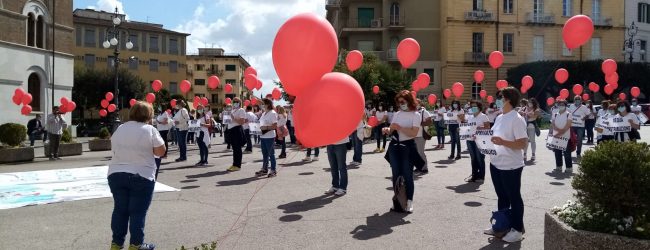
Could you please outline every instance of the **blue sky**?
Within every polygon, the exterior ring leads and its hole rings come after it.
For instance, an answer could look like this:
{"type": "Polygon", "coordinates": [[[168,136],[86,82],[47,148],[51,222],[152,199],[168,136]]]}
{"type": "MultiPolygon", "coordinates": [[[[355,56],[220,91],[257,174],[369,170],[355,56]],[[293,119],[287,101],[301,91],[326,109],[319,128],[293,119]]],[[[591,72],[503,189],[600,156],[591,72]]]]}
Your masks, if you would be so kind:
{"type": "MultiPolygon", "coordinates": [[[[199,47],[220,47],[225,49],[227,53],[240,53],[256,69],[265,86],[261,89],[262,94],[270,93],[275,86],[271,83],[277,79],[272,63],[271,52],[272,43],[278,29],[288,18],[299,13],[310,12],[325,16],[325,0],[319,0],[74,0],[74,8],[90,8],[113,12],[117,5],[119,13],[126,13],[129,20],[146,21],[162,24],[168,29],[192,34],[187,41],[187,53],[196,53],[199,47]]],[[[255,91],[258,97],[261,92],[255,91]]]]}

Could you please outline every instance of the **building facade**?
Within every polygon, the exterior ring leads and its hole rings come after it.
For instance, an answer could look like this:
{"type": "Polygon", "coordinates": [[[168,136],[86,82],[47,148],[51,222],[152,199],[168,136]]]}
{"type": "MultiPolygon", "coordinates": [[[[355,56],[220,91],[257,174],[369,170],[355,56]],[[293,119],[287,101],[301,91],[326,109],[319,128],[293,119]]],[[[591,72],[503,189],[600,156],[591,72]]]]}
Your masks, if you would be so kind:
{"type": "Polygon", "coordinates": [[[250,94],[244,85],[244,70],[251,65],[239,54],[226,54],[224,50],[220,48],[199,48],[197,54],[187,56],[188,73],[188,77],[192,84],[192,89],[188,95],[192,100],[193,96],[207,97],[214,108],[223,105],[225,98],[230,98],[239,97],[243,99],[248,99],[250,94]],[[220,87],[214,90],[207,87],[208,78],[213,75],[218,76],[221,82],[220,87]],[[224,87],[227,83],[233,86],[232,93],[225,94],[224,87]]]}
{"type": "Polygon", "coordinates": [[[648,41],[650,41],[650,0],[625,0],[625,23],[626,27],[630,27],[633,25],[639,29],[627,30],[624,38],[628,43],[624,42],[621,38],[621,45],[625,46],[624,51],[625,60],[630,62],[630,57],[633,62],[647,62],[647,56],[648,54],[647,49],[648,41]]]}
{"type": "MultiPolygon", "coordinates": [[[[3,106],[3,114],[0,118],[0,124],[11,122],[25,124],[37,114],[46,115],[50,113],[53,100],[57,106],[61,97],[71,98],[71,92],[73,84],[73,43],[72,0],[61,0],[57,1],[49,0],[6,0],[0,2],[0,68],[0,102],[3,106]],[[14,105],[11,99],[15,89],[19,87],[30,93],[33,98],[31,105],[33,110],[31,115],[25,116],[20,114],[21,106],[14,105]]],[[[70,121],[70,114],[65,118],[70,121]]]]}

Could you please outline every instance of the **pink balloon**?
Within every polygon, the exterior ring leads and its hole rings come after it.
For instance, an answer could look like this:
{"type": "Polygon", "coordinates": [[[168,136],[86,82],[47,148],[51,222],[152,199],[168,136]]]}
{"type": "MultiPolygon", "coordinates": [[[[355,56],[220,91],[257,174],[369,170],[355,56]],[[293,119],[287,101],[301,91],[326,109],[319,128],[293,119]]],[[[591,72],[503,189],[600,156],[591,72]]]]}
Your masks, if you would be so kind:
{"type": "Polygon", "coordinates": [[[23,115],[27,115],[31,114],[32,110],[32,107],[29,105],[28,104],[24,105],[21,109],[21,114],[23,115]]]}
{"type": "Polygon", "coordinates": [[[71,112],[75,110],[76,108],[76,103],[73,101],[69,102],[66,106],[66,110],[67,112],[71,112]]]}
{"type": "Polygon", "coordinates": [[[176,106],[177,102],[177,100],[176,99],[172,99],[171,101],[170,99],[170,105],[172,108],[176,106]]]}
{"type": "Polygon", "coordinates": [[[641,91],[640,93],[640,88],[636,87],[632,87],[630,92],[633,97],[636,98],[640,95],[641,91]]]}
{"type": "Polygon", "coordinates": [[[493,96],[487,96],[486,101],[487,99],[488,104],[489,102],[490,104],[494,102],[494,100],[493,96]]]}
{"type": "Polygon", "coordinates": [[[130,99],[129,103],[131,108],[132,107],[137,103],[137,100],[135,99],[130,99]]]}
{"type": "Polygon", "coordinates": [[[604,60],[601,66],[601,68],[604,74],[607,75],[614,73],[617,69],[617,64],[615,60],[611,59],[607,59],[605,60],[604,60]]]}
{"type": "Polygon", "coordinates": [[[403,68],[408,68],[417,61],[420,55],[420,45],[415,39],[411,38],[406,38],[399,43],[397,47],[397,56],[403,68]]]}
{"type": "Polygon", "coordinates": [[[378,120],[376,116],[371,116],[368,120],[368,125],[372,127],[376,127],[378,124],[378,120]]]}
{"type": "Polygon", "coordinates": [[[498,51],[494,51],[490,53],[488,60],[490,65],[493,69],[497,69],[501,67],[503,63],[504,59],[504,56],[502,52],[498,51]]]}
{"type": "Polygon", "coordinates": [[[618,89],[619,85],[618,86],[618,82],[614,82],[610,84],[611,86],[614,90],[618,89]]]}
{"type": "Polygon", "coordinates": [[[154,80],[152,83],[152,89],[156,92],[160,91],[162,88],[162,82],[159,80],[154,80]]]}
{"type": "Polygon", "coordinates": [[[23,105],[27,105],[31,104],[31,103],[33,100],[33,98],[31,94],[30,93],[26,93],[22,96],[21,101],[23,105]]]}
{"type": "Polygon", "coordinates": [[[114,96],[115,95],[111,92],[107,92],[105,95],[105,99],[110,102],[111,101],[113,100],[114,96]]]}
{"type": "MultiPolygon", "coordinates": [[[[14,92],[14,97],[15,95],[17,99],[22,100],[22,96],[27,92],[21,88],[16,88],[14,92]]],[[[19,105],[18,103],[17,105],[19,105]]]]}
{"type": "Polygon", "coordinates": [[[109,104],[107,108],[109,112],[114,112],[116,109],[117,108],[115,104],[109,104]]]}
{"type": "Polygon", "coordinates": [[[562,99],[566,100],[569,96],[569,91],[567,89],[563,89],[560,91],[560,95],[561,99],[562,99]]]}
{"type": "Polygon", "coordinates": [[[251,104],[253,105],[257,105],[258,104],[258,100],[256,98],[252,98],[254,99],[251,99],[251,104]]]}
{"type": "Polygon", "coordinates": [[[421,89],[418,81],[416,80],[412,82],[411,86],[412,90],[416,92],[420,90],[421,89]]]}
{"type": "Polygon", "coordinates": [[[614,92],[615,88],[612,88],[614,87],[610,84],[607,84],[606,86],[605,84],[604,91],[607,95],[611,95],[614,92]]]}
{"type": "Polygon", "coordinates": [[[309,13],[297,15],[291,18],[281,26],[274,40],[272,51],[272,56],[275,69],[283,85],[285,92],[295,96],[300,95],[302,91],[310,85],[315,83],[324,75],[332,71],[338,59],[338,39],[335,31],[331,24],[324,18],[315,14],[309,13]]]}
{"type": "Polygon", "coordinates": [[[61,97],[60,102],[60,103],[64,105],[68,103],[69,102],[71,101],[66,97],[61,97]]]}
{"type": "Polygon", "coordinates": [[[475,70],[474,77],[474,81],[479,84],[483,82],[485,75],[483,71],[479,70],[477,70],[476,72],[475,70]]]}
{"type": "Polygon", "coordinates": [[[464,91],[464,87],[462,83],[458,82],[455,82],[452,87],[452,91],[454,95],[456,98],[460,98],[462,95],[464,91]]]}
{"type": "Polygon", "coordinates": [[[261,89],[263,85],[262,81],[258,79],[257,86],[256,84],[256,89],[260,90],[261,89]]]}
{"type": "Polygon", "coordinates": [[[155,94],[151,93],[148,93],[146,96],[146,101],[150,103],[153,103],[154,102],[156,98],[155,94]]]}
{"type": "Polygon", "coordinates": [[[437,96],[434,94],[430,94],[428,97],[428,102],[430,105],[434,105],[435,104],[437,100],[437,96]]]}
{"type": "Polygon", "coordinates": [[[209,99],[208,101],[207,97],[202,97],[201,100],[202,101],[200,101],[203,106],[207,106],[209,103],[209,99]]]}
{"type": "Polygon", "coordinates": [[[275,100],[280,100],[282,96],[282,92],[278,88],[274,88],[272,92],[272,98],[275,100]]]}
{"type": "Polygon", "coordinates": [[[548,97],[546,101],[547,106],[550,106],[554,104],[555,100],[553,97],[548,97]]]}
{"type": "Polygon", "coordinates": [[[568,79],[569,77],[569,73],[566,69],[562,68],[556,70],[555,74],[555,78],[558,83],[561,84],[565,83],[568,79]]]}
{"type": "Polygon", "coordinates": [[[346,57],[346,64],[349,71],[353,72],[360,68],[362,66],[363,60],[363,55],[360,51],[356,50],[353,50],[348,53],[346,57]]]}
{"type": "Polygon", "coordinates": [[[226,84],[224,88],[225,92],[228,94],[232,92],[233,88],[234,87],[230,84],[226,84]]]}
{"type": "Polygon", "coordinates": [[[110,104],[108,100],[105,99],[101,101],[100,104],[102,108],[107,108],[109,104],[110,104]]]}
{"type": "Polygon", "coordinates": [[[191,87],[191,83],[187,80],[183,80],[182,82],[181,80],[180,88],[181,92],[185,94],[190,91],[191,87]]]}
{"type": "Polygon", "coordinates": [[[319,82],[314,83],[302,92],[301,96],[296,98],[293,112],[296,135],[303,146],[310,148],[328,145],[335,143],[347,137],[356,129],[364,114],[364,105],[365,101],[363,92],[358,82],[349,75],[335,72],[324,75],[319,82]],[[332,116],[322,114],[336,114],[335,123],[332,123],[332,116]]]}
{"type": "Polygon", "coordinates": [[[581,95],[583,91],[583,86],[579,84],[575,84],[572,89],[573,93],[577,96],[577,95],[581,95]]]}
{"type": "Polygon", "coordinates": [[[100,118],[101,117],[105,117],[109,114],[108,113],[106,109],[103,109],[99,111],[100,118]]]}
{"type": "Polygon", "coordinates": [[[605,79],[608,84],[617,84],[619,80],[619,76],[617,72],[614,72],[606,76],[605,79]]]}
{"type": "Polygon", "coordinates": [[[479,96],[483,99],[485,99],[487,96],[487,92],[486,90],[482,90],[479,92],[479,96]]]}
{"type": "Polygon", "coordinates": [[[562,33],[563,39],[566,46],[569,50],[577,48],[581,46],[590,40],[594,31],[594,26],[592,20],[588,16],[584,15],[575,15],[566,21],[563,28],[562,33]]]}
{"type": "Polygon", "coordinates": [[[627,95],[624,93],[619,93],[619,99],[622,100],[626,100],[627,99],[627,95]]]}
{"type": "Polygon", "coordinates": [[[198,109],[201,100],[200,99],[198,100],[194,100],[196,101],[192,102],[192,105],[194,109],[198,109]]]}
{"type": "Polygon", "coordinates": [[[496,83],[497,90],[498,89],[500,90],[506,88],[508,86],[508,82],[505,80],[498,80],[496,83]]]}
{"type": "Polygon", "coordinates": [[[208,87],[211,89],[217,89],[220,84],[220,80],[217,76],[213,75],[208,78],[208,87]]]}
{"type": "Polygon", "coordinates": [[[420,89],[424,89],[428,87],[431,81],[429,74],[425,73],[422,73],[418,75],[417,80],[418,84],[420,88],[420,89]]]}
{"type": "Polygon", "coordinates": [[[582,99],[585,100],[585,101],[590,99],[590,98],[589,94],[585,93],[583,94],[582,95],[582,99]]]}
{"type": "Polygon", "coordinates": [[[22,95],[18,95],[14,94],[14,96],[12,98],[12,102],[16,105],[20,105],[22,102],[22,95]]]}
{"type": "Polygon", "coordinates": [[[375,94],[379,94],[380,91],[379,86],[375,85],[374,87],[373,85],[373,93],[375,94]]]}
{"type": "Polygon", "coordinates": [[[225,104],[231,104],[232,103],[232,99],[231,98],[227,98],[224,100],[225,104]]]}
{"type": "Polygon", "coordinates": [[[258,79],[255,75],[251,74],[249,74],[245,76],[245,85],[248,90],[251,91],[257,87],[258,83],[258,79]]]}
{"type": "Polygon", "coordinates": [[[244,100],[244,106],[246,106],[246,107],[250,105],[251,103],[251,101],[249,100],[244,100]]]}
{"type": "Polygon", "coordinates": [[[257,76],[257,72],[255,68],[251,67],[247,67],[244,72],[244,75],[247,75],[252,74],[256,76],[257,76]]]}
{"type": "Polygon", "coordinates": [[[446,98],[444,99],[448,99],[451,95],[452,93],[450,89],[444,89],[443,94],[443,96],[446,98]]]}
{"type": "Polygon", "coordinates": [[[522,78],[522,89],[526,89],[526,91],[533,87],[534,82],[533,78],[531,76],[527,75],[522,78]]]}
{"type": "Polygon", "coordinates": [[[71,103],[66,103],[68,104],[62,105],[59,106],[59,110],[60,112],[65,114],[66,113],[68,112],[68,108],[66,107],[71,103]]]}
{"type": "Polygon", "coordinates": [[[600,89],[599,85],[593,82],[589,83],[589,88],[593,93],[594,91],[594,93],[599,91],[600,89]]]}

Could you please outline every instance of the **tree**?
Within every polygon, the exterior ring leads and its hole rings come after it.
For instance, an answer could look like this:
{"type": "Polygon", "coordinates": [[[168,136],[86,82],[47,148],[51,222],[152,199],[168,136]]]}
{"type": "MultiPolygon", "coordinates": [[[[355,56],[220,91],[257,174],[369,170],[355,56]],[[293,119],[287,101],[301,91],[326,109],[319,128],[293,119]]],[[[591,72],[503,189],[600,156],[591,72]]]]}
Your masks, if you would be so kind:
{"type": "MultiPolygon", "coordinates": [[[[72,94],[72,98],[76,103],[83,119],[83,110],[90,108],[101,108],[100,103],[105,97],[106,92],[114,92],[114,72],[109,70],[98,70],[87,68],[76,67],[74,70],[74,84],[72,94]]],[[[114,98],[120,98],[120,107],[129,107],[129,100],[133,98],[138,99],[144,99],[146,85],[144,81],[138,76],[125,69],[120,69],[118,72],[119,86],[120,94],[114,98]]]]}

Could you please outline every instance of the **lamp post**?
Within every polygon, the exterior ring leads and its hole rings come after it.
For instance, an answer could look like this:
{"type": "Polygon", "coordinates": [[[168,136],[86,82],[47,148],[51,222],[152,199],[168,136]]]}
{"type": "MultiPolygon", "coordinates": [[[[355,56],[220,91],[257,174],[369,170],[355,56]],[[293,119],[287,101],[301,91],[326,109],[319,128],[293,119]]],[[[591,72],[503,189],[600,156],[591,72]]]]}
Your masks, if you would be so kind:
{"type": "Polygon", "coordinates": [[[647,52],[646,51],[640,47],[641,43],[642,43],[640,39],[634,39],[634,38],[638,32],[638,25],[637,27],[633,21],[630,26],[626,28],[627,32],[626,31],[628,39],[624,40],[624,44],[622,53],[625,57],[625,55],[629,55],[629,62],[632,63],[634,58],[633,55],[638,45],[639,47],[639,55],[643,55],[647,52]]]}
{"type": "Polygon", "coordinates": [[[115,104],[117,108],[113,114],[112,125],[112,131],[115,131],[121,122],[119,118],[119,112],[120,108],[119,104],[120,100],[119,89],[119,84],[118,73],[120,61],[119,58],[120,51],[119,46],[121,37],[125,32],[127,37],[127,41],[125,44],[126,49],[129,50],[133,48],[133,44],[130,39],[129,31],[121,27],[122,21],[123,23],[122,17],[124,16],[119,15],[117,7],[116,6],[114,15],[112,17],[112,27],[107,28],[105,38],[106,36],[106,40],[102,44],[104,48],[109,49],[112,45],[114,48],[113,52],[114,82],[114,96],[115,104]]]}

